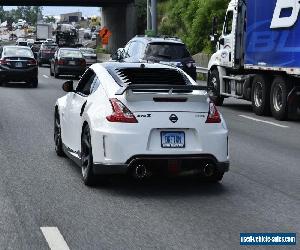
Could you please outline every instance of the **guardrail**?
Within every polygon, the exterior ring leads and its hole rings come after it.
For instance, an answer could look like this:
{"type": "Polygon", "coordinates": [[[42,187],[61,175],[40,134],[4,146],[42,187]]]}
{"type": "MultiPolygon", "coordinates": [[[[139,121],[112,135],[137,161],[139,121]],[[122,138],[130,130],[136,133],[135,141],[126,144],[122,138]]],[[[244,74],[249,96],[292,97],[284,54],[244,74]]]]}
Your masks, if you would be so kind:
{"type": "Polygon", "coordinates": [[[197,73],[208,74],[208,68],[200,67],[197,66],[196,69],[197,73]]]}

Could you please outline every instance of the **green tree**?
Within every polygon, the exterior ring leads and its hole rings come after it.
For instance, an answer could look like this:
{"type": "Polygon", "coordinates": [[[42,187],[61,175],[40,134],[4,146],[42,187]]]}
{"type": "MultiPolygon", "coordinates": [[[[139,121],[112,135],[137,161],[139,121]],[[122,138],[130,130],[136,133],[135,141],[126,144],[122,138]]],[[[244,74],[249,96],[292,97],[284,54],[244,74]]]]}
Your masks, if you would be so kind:
{"type": "Polygon", "coordinates": [[[136,0],[137,14],[137,28],[138,34],[144,34],[146,29],[147,23],[147,0],[136,0]]]}
{"type": "Polygon", "coordinates": [[[180,37],[187,45],[192,53],[197,53],[202,51],[209,52],[213,52],[213,47],[209,40],[209,35],[211,31],[211,25],[213,17],[217,17],[219,24],[219,30],[221,28],[229,0],[160,0],[159,9],[159,22],[160,20],[159,30],[160,34],[176,36],[180,37]]]}

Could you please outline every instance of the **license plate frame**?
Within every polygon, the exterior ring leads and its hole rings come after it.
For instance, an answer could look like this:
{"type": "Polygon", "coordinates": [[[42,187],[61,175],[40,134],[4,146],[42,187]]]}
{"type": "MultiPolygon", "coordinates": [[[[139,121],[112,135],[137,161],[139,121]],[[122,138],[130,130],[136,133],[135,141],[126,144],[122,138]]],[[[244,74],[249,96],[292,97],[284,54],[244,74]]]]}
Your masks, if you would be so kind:
{"type": "Polygon", "coordinates": [[[16,62],[15,64],[15,68],[22,68],[23,67],[23,63],[21,62],[16,62]]]}
{"type": "Polygon", "coordinates": [[[185,133],[184,131],[161,131],[160,135],[161,139],[161,147],[163,148],[176,149],[180,149],[185,148],[186,144],[186,140],[185,133]],[[169,138],[166,137],[168,136],[169,138]]]}

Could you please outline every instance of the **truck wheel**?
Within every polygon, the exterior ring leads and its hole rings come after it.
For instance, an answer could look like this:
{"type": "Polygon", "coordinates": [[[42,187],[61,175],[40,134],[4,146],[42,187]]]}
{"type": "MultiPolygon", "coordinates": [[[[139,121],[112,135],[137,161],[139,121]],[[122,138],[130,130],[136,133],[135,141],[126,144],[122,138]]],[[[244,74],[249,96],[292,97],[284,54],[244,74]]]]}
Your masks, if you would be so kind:
{"type": "Polygon", "coordinates": [[[215,69],[210,72],[207,85],[208,87],[208,93],[210,97],[211,100],[218,106],[222,106],[224,101],[224,97],[220,96],[220,84],[219,73],[217,69],[215,69]]]}
{"type": "Polygon", "coordinates": [[[271,111],[274,118],[278,120],[283,120],[287,119],[288,115],[288,106],[287,99],[289,90],[289,86],[287,80],[284,78],[280,76],[277,77],[276,76],[272,84],[271,91],[271,95],[270,101],[271,111]]]}
{"type": "Polygon", "coordinates": [[[270,112],[270,84],[269,79],[265,76],[261,75],[257,75],[253,78],[252,87],[252,104],[253,110],[255,114],[260,116],[269,114],[270,112]]]}

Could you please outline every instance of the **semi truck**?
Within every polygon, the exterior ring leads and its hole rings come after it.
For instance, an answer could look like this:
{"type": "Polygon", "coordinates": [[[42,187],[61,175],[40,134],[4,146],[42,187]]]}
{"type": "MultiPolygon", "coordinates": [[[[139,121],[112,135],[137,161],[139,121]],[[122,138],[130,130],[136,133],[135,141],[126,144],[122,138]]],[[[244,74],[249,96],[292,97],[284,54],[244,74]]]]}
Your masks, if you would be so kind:
{"type": "Polygon", "coordinates": [[[56,29],[55,31],[56,43],[61,47],[75,47],[77,43],[78,45],[79,39],[79,34],[78,29],[76,29],[73,25],[69,24],[61,23],[62,24],[58,24],[56,29]]]}
{"type": "Polygon", "coordinates": [[[296,0],[270,0],[266,1],[258,0],[231,0],[228,6],[225,19],[223,26],[222,34],[217,34],[218,23],[216,18],[214,18],[212,28],[211,40],[216,42],[216,52],[211,56],[208,67],[208,92],[212,100],[218,105],[222,105],[225,98],[231,97],[251,101],[254,113],[259,116],[272,114],[277,120],[298,119],[300,114],[300,19],[299,21],[300,1],[296,0]]]}
{"type": "Polygon", "coordinates": [[[37,25],[36,34],[36,40],[44,40],[51,39],[53,35],[52,36],[53,28],[51,24],[38,23],[37,25]]]}

